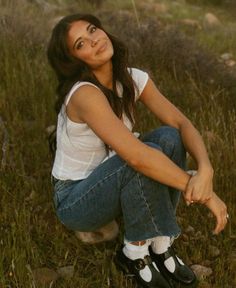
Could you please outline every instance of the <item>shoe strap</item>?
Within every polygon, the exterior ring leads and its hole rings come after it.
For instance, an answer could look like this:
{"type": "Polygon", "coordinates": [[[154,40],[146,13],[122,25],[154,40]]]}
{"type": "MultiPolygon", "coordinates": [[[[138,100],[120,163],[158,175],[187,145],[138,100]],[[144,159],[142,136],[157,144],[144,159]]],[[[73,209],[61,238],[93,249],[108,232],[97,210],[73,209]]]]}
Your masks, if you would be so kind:
{"type": "Polygon", "coordinates": [[[147,255],[143,258],[145,259],[138,258],[140,259],[133,260],[135,269],[137,270],[141,270],[145,268],[146,265],[148,265],[148,266],[152,264],[152,260],[150,256],[148,255],[147,255]]]}
{"type": "Polygon", "coordinates": [[[178,259],[173,248],[174,247],[169,247],[167,251],[164,253],[163,252],[164,256],[165,261],[166,260],[171,257],[173,257],[174,260],[177,265],[177,263],[180,264],[178,259]]]}
{"type": "Polygon", "coordinates": [[[171,257],[176,258],[176,256],[173,248],[171,247],[169,247],[167,251],[163,253],[164,257],[165,260],[171,257]]]}

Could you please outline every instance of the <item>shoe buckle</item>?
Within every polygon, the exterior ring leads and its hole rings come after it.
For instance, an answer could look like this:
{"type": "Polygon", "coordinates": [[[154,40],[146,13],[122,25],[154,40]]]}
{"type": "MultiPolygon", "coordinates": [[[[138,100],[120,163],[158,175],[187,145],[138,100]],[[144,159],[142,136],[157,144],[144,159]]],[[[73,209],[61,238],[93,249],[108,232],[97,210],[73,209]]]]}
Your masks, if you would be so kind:
{"type": "Polygon", "coordinates": [[[134,264],[135,269],[140,270],[144,269],[146,265],[148,265],[152,264],[152,260],[150,256],[148,255],[143,258],[145,259],[139,259],[135,260],[135,266],[134,264]]]}
{"type": "Polygon", "coordinates": [[[136,261],[135,259],[134,267],[136,270],[140,270],[144,269],[146,264],[145,263],[143,259],[137,259],[136,261]]]}

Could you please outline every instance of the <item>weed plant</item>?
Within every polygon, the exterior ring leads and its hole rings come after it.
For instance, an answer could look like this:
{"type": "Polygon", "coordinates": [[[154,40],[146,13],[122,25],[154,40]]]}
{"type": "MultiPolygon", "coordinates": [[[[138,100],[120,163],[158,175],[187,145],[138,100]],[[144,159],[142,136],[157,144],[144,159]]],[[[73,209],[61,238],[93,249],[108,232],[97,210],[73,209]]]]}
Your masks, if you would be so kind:
{"type": "MultiPolygon", "coordinates": [[[[52,188],[50,182],[52,159],[49,151],[45,129],[56,122],[54,110],[56,79],[46,60],[46,45],[54,18],[66,14],[76,7],[76,1],[49,1],[48,5],[54,5],[49,10],[27,0],[13,1],[0,1],[0,79],[0,115],[4,122],[9,138],[7,145],[7,164],[1,169],[0,182],[1,191],[0,208],[0,287],[22,288],[35,287],[49,287],[37,284],[33,277],[34,268],[47,267],[55,270],[59,267],[70,265],[76,267],[73,279],[60,279],[50,287],[62,287],[99,288],[114,287],[118,288],[135,287],[130,279],[125,278],[115,267],[112,261],[114,255],[114,251],[122,240],[122,235],[114,242],[91,246],[85,245],[77,240],[72,232],[65,229],[56,218],[52,202],[52,188]]],[[[202,134],[208,148],[209,154],[215,170],[215,189],[228,205],[231,221],[226,231],[216,238],[211,235],[214,222],[206,209],[198,205],[187,208],[182,202],[177,217],[183,230],[189,225],[193,226],[198,236],[176,241],[180,255],[190,263],[203,263],[206,259],[213,270],[213,275],[200,283],[200,287],[235,287],[235,260],[231,258],[235,249],[235,231],[236,153],[235,74],[218,62],[216,56],[173,26],[166,27],[163,23],[155,21],[151,18],[138,24],[134,13],[121,11],[117,14],[104,8],[97,13],[104,21],[109,31],[118,35],[128,45],[131,52],[130,65],[146,69],[162,92],[189,117],[202,134]],[[222,257],[210,258],[209,245],[219,247],[222,257]]],[[[141,105],[138,109],[139,119],[136,129],[142,132],[149,130],[160,124],[141,105]]],[[[80,11],[92,12],[95,6],[81,5],[80,11]]],[[[188,168],[194,168],[194,164],[190,160],[188,168]]],[[[2,146],[4,130],[0,134],[2,146]]]]}

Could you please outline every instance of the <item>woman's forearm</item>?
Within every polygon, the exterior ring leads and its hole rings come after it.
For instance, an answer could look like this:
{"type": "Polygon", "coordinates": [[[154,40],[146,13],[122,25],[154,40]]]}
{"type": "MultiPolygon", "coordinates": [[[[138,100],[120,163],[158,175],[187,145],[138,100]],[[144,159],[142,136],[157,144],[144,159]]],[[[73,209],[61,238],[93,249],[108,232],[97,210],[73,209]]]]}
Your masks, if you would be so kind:
{"type": "Polygon", "coordinates": [[[145,144],[141,144],[144,146],[139,150],[139,153],[135,153],[134,162],[127,161],[134,169],[143,174],[161,183],[172,187],[177,189],[181,191],[185,191],[188,183],[191,177],[183,170],[179,167],[170,159],[162,152],[154,148],[150,147],[145,144]]]}
{"type": "Polygon", "coordinates": [[[197,130],[192,124],[190,121],[186,120],[181,124],[180,129],[182,140],[186,149],[196,162],[198,166],[198,171],[201,172],[213,174],[213,169],[210,161],[208,155],[206,148],[201,136],[197,130]]]}

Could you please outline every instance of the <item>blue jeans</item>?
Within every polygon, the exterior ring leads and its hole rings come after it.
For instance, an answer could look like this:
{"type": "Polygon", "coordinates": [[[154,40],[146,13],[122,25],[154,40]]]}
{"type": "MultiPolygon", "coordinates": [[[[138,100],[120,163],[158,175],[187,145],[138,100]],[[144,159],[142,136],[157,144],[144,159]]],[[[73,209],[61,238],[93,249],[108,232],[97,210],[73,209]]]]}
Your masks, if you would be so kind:
{"type": "MultiPolygon", "coordinates": [[[[180,195],[179,191],[149,178],[136,171],[117,155],[115,155],[101,164],[85,179],[76,181],[74,180],[60,180],[54,179],[54,201],[57,215],[60,221],[69,229],[83,231],[93,231],[105,225],[121,215],[124,221],[125,237],[128,241],[139,241],[149,239],[158,236],[176,236],[180,233],[175,214],[180,195]]],[[[174,162],[183,169],[185,168],[186,153],[178,130],[174,128],[166,126],[162,126],[144,136],[142,141],[148,145],[162,151],[174,162]]]]}

